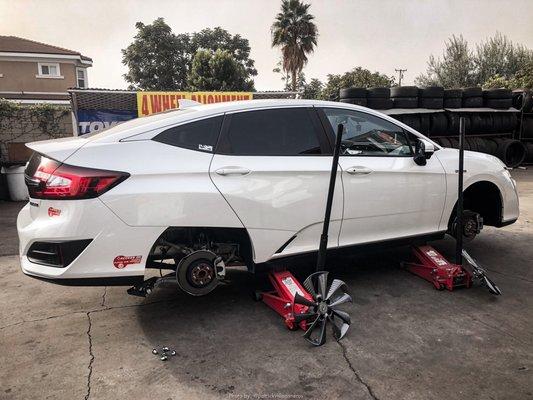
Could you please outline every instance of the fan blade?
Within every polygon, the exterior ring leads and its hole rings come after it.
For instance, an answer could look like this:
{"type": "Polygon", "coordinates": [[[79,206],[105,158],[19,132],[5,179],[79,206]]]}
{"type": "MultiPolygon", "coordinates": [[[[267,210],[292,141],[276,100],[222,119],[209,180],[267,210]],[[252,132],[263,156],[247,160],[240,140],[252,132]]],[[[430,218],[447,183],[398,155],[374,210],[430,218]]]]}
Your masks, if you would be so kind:
{"type": "Polygon", "coordinates": [[[346,334],[350,326],[350,325],[341,321],[341,325],[340,329],[337,323],[337,319],[333,316],[329,316],[328,318],[332,325],[332,328],[334,336],[337,341],[341,340],[346,334]]]}
{"type": "Polygon", "coordinates": [[[318,303],[309,300],[303,296],[298,293],[296,293],[294,297],[294,303],[311,307],[312,306],[316,306],[317,304],[318,303]]]}
{"type": "Polygon", "coordinates": [[[305,339],[315,346],[320,346],[324,344],[326,340],[326,319],[324,318],[317,318],[313,323],[309,329],[305,332],[304,337],[305,339]],[[312,340],[311,335],[313,331],[317,325],[317,322],[322,324],[321,325],[320,332],[318,339],[313,339],[312,340]]]}
{"type": "Polygon", "coordinates": [[[489,292],[495,295],[501,295],[502,292],[501,291],[498,286],[485,275],[482,277],[484,278],[484,282],[487,287],[489,290],[489,292]]]}
{"type": "Polygon", "coordinates": [[[312,281],[314,274],[311,274],[303,283],[303,285],[304,287],[313,298],[315,301],[317,298],[317,294],[312,281]]]}
{"type": "Polygon", "coordinates": [[[345,312],[340,310],[331,309],[333,310],[331,310],[334,315],[339,317],[341,319],[347,324],[351,324],[351,320],[349,315],[345,312]]]}
{"type": "Polygon", "coordinates": [[[342,295],[337,298],[336,298],[328,305],[332,308],[345,303],[348,302],[352,302],[352,300],[351,296],[346,293],[343,293],[342,295]]]}
{"type": "Polygon", "coordinates": [[[306,313],[294,314],[293,316],[296,324],[298,324],[302,321],[306,320],[312,317],[317,315],[317,313],[315,312],[309,312],[311,313],[306,313]]]}
{"type": "Polygon", "coordinates": [[[325,299],[326,298],[326,294],[327,280],[328,272],[321,272],[319,276],[318,274],[318,288],[322,299],[325,299]]]}
{"type": "Polygon", "coordinates": [[[334,279],[331,285],[327,294],[326,299],[330,299],[340,288],[344,288],[345,290],[347,288],[346,284],[342,280],[334,279]]]}

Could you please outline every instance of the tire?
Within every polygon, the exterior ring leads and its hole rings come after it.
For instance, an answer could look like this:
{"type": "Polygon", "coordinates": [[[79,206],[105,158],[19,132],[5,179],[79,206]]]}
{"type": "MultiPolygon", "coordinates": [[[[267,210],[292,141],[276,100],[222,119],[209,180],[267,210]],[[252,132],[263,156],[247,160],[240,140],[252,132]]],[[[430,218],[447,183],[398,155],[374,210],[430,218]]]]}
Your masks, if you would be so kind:
{"type": "Polygon", "coordinates": [[[487,99],[512,99],[512,94],[510,90],[508,89],[501,88],[497,89],[493,89],[485,90],[483,92],[483,97],[487,99]]]}
{"type": "Polygon", "coordinates": [[[446,113],[447,119],[447,134],[450,135],[457,135],[459,132],[459,122],[460,114],[456,113],[446,113]]]}
{"type": "Polygon", "coordinates": [[[462,98],[444,98],[443,104],[443,108],[457,109],[462,107],[462,98]]]}
{"type": "Polygon", "coordinates": [[[416,114],[411,114],[413,115],[404,115],[402,122],[417,131],[420,131],[421,125],[420,116],[416,114]]]}
{"type": "Polygon", "coordinates": [[[393,103],[393,108],[400,108],[409,109],[418,108],[418,97],[393,97],[395,98],[391,98],[391,99],[393,103]]]}
{"type": "Polygon", "coordinates": [[[439,86],[429,86],[431,87],[427,87],[419,89],[419,94],[417,95],[421,98],[443,98],[444,94],[444,88],[439,86]]]}
{"type": "Polygon", "coordinates": [[[340,99],[357,98],[366,98],[367,94],[367,90],[364,88],[349,87],[351,88],[348,88],[340,89],[340,99]]]}
{"type": "Polygon", "coordinates": [[[466,137],[466,143],[468,143],[470,150],[470,151],[474,151],[477,152],[478,150],[477,144],[473,137],[466,137]]]}
{"type": "Polygon", "coordinates": [[[376,98],[383,99],[389,99],[390,97],[390,88],[382,87],[374,87],[367,90],[367,98],[372,99],[376,98]]]}
{"type": "Polygon", "coordinates": [[[512,100],[511,98],[505,99],[496,99],[486,98],[485,102],[485,106],[490,108],[497,109],[508,109],[512,107],[512,100]]]}
{"type": "Polygon", "coordinates": [[[420,108],[433,109],[442,109],[443,107],[443,99],[442,97],[440,98],[419,98],[419,106],[420,108]]]}
{"type": "Polygon", "coordinates": [[[502,133],[504,132],[503,127],[503,122],[502,113],[495,113],[492,116],[493,132],[496,133],[502,133]]]}
{"type": "Polygon", "coordinates": [[[528,92],[529,93],[524,94],[523,99],[520,110],[525,113],[529,113],[533,111],[533,98],[532,94],[528,92]]]}
{"type": "Polygon", "coordinates": [[[365,98],[344,98],[340,99],[340,102],[345,103],[363,106],[367,107],[367,99],[365,98]]]}
{"type": "Polygon", "coordinates": [[[429,114],[420,114],[420,128],[419,132],[425,135],[428,135],[430,130],[431,123],[429,114]]]}
{"type": "Polygon", "coordinates": [[[487,152],[488,154],[495,155],[497,151],[498,145],[493,139],[485,139],[485,147],[487,148],[487,152]]]}
{"type": "Polygon", "coordinates": [[[482,97],[483,93],[482,89],[479,87],[470,87],[468,88],[464,88],[462,91],[462,95],[463,99],[467,98],[478,97],[482,97]]]}
{"type": "Polygon", "coordinates": [[[480,95],[479,97],[466,97],[468,98],[463,97],[462,102],[463,109],[464,108],[479,108],[483,107],[483,99],[480,95]]]}
{"type": "Polygon", "coordinates": [[[440,138],[439,141],[443,147],[451,148],[452,147],[449,138],[440,138]]]}
{"type": "Polygon", "coordinates": [[[473,140],[476,145],[477,149],[478,152],[483,153],[487,153],[489,152],[484,140],[484,139],[478,137],[474,137],[473,140]]]}
{"type": "Polygon", "coordinates": [[[418,88],[415,86],[397,86],[399,87],[394,87],[390,89],[390,96],[393,97],[404,97],[409,98],[418,97],[418,88]]]}
{"type": "Polygon", "coordinates": [[[446,134],[448,129],[448,125],[446,116],[442,113],[436,113],[431,115],[430,116],[430,127],[429,132],[430,136],[441,136],[446,134]]]}
{"type": "Polygon", "coordinates": [[[528,118],[524,117],[522,124],[522,137],[525,138],[529,139],[533,139],[533,118],[528,118]]]}
{"type": "Polygon", "coordinates": [[[458,149],[459,147],[459,143],[458,139],[453,138],[449,138],[450,143],[452,148],[458,149]]]}
{"type": "Polygon", "coordinates": [[[526,146],[527,150],[527,154],[526,159],[525,161],[529,163],[533,163],[533,143],[527,143],[526,146]]]}
{"type": "Polygon", "coordinates": [[[368,98],[367,101],[367,107],[374,109],[381,110],[385,110],[393,108],[393,103],[391,99],[387,98],[368,98]]]}
{"type": "Polygon", "coordinates": [[[444,99],[462,99],[463,95],[463,93],[462,89],[445,89],[444,92],[444,96],[443,94],[444,99]]]}
{"type": "Polygon", "coordinates": [[[524,160],[527,154],[527,150],[524,144],[517,140],[511,139],[505,139],[498,144],[497,153],[496,152],[497,157],[505,163],[509,167],[513,168],[519,166],[524,160]]]}

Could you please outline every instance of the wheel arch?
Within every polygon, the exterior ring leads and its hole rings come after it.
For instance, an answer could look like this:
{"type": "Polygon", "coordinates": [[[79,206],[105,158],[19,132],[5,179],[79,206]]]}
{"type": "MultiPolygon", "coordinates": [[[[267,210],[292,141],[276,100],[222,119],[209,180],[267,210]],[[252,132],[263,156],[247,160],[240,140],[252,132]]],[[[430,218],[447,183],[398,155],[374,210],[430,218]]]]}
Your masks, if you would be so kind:
{"type": "MultiPolygon", "coordinates": [[[[503,207],[504,201],[502,193],[500,189],[495,183],[488,180],[481,180],[472,183],[463,191],[464,201],[464,210],[469,210],[480,214],[483,218],[484,225],[493,226],[500,226],[503,216],[503,207]]],[[[448,229],[452,225],[457,209],[457,199],[448,220],[448,229]]]]}

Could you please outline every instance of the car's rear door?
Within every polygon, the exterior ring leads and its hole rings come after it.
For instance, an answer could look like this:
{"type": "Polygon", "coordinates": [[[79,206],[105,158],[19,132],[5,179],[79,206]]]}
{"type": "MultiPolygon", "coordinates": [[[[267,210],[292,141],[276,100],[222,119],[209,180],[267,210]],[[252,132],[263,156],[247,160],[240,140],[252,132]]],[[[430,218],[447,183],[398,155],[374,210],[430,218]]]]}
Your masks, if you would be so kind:
{"type": "MultiPolygon", "coordinates": [[[[331,160],[329,144],[315,110],[308,107],[292,107],[242,111],[226,114],[216,151],[210,167],[210,175],[214,183],[246,227],[252,240],[256,262],[262,262],[275,257],[316,250],[318,246],[325,207],[331,160]]],[[[331,220],[329,247],[336,247],[342,216],[342,182],[338,179],[331,220]]]]}
{"type": "Polygon", "coordinates": [[[360,111],[338,108],[324,108],[318,111],[321,119],[329,134],[333,139],[338,124],[342,123],[344,127],[343,140],[346,140],[339,161],[342,171],[342,178],[344,189],[344,214],[339,242],[340,246],[379,241],[438,232],[446,195],[446,182],[443,168],[436,156],[430,158],[424,166],[417,165],[413,159],[413,142],[417,140],[416,136],[393,123],[374,115],[360,111]]]}

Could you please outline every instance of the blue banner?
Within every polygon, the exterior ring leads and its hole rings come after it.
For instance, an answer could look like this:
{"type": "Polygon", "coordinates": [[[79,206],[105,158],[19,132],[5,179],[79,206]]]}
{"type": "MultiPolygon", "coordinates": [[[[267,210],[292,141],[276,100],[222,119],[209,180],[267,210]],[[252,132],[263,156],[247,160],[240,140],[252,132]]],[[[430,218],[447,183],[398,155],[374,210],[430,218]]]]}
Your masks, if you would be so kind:
{"type": "Polygon", "coordinates": [[[89,110],[85,109],[83,110],[78,110],[77,112],[78,134],[82,135],[95,132],[99,132],[114,126],[119,123],[125,121],[135,118],[137,118],[137,111],[123,110],[89,110]]]}

